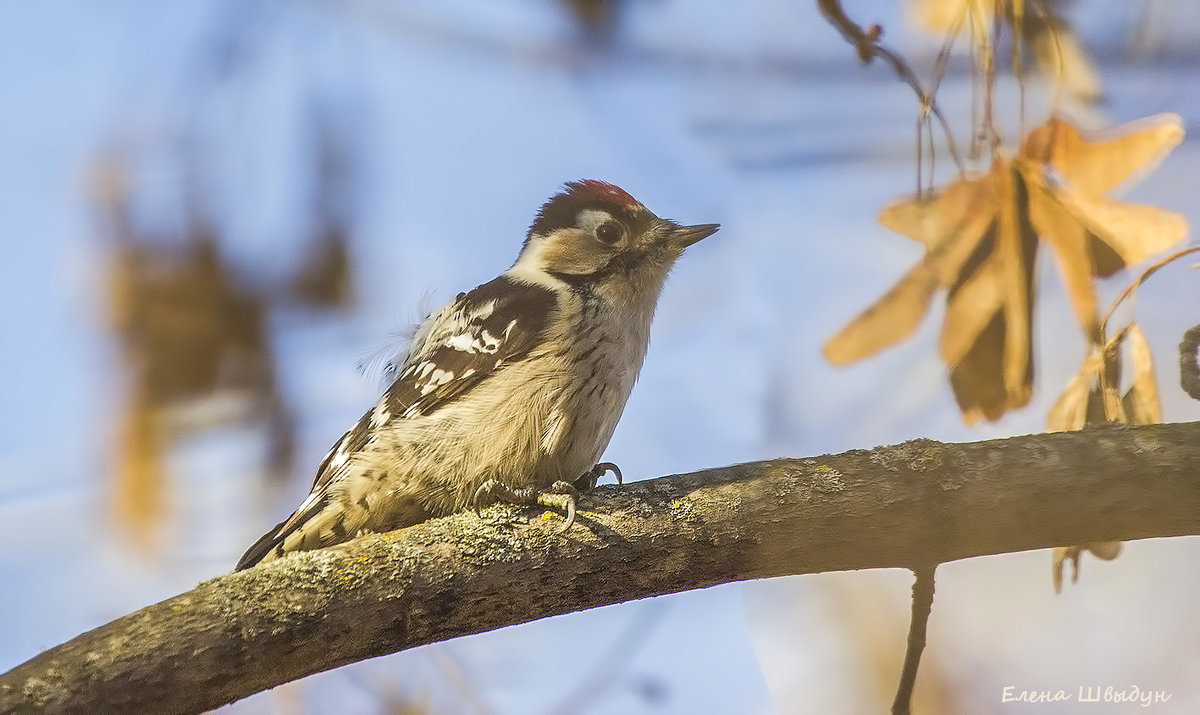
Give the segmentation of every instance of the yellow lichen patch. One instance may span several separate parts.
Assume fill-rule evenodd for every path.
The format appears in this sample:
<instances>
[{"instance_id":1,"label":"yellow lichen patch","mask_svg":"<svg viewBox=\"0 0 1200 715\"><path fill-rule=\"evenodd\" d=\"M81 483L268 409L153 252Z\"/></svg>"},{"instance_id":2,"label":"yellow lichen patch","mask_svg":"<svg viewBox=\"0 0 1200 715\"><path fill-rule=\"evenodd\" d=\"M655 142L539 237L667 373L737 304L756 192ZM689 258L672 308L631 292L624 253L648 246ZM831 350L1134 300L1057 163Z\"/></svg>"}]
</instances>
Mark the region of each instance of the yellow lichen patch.
<instances>
[{"instance_id":1,"label":"yellow lichen patch","mask_svg":"<svg viewBox=\"0 0 1200 715\"><path fill-rule=\"evenodd\" d=\"M845 489L845 484L842 478L843 476L839 470L828 465L817 465L813 470L812 489L817 492L826 493L839 492Z\"/></svg>"},{"instance_id":2,"label":"yellow lichen patch","mask_svg":"<svg viewBox=\"0 0 1200 715\"><path fill-rule=\"evenodd\" d=\"M695 507L691 500L675 498L670 502L669 507L672 517L679 520L689 521L695 519Z\"/></svg>"}]
</instances>

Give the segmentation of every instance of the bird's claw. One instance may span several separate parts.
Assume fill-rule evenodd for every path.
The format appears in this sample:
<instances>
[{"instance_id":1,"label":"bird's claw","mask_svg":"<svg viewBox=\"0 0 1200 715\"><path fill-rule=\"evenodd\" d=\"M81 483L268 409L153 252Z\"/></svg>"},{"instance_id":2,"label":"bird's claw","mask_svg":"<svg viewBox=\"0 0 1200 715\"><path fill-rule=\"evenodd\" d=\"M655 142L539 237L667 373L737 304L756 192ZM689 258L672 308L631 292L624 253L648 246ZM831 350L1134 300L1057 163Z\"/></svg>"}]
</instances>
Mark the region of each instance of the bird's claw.
<instances>
[{"instance_id":1,"label":"bird's claw","mask_svg":"<svg viewBox=\"0 0 1200 715\"><path fill-rule=\"evenodd\" d=\"M482 502L491 497L490 490L497 481L490 479L481 484L474 493L471 499L472 508L477 516L481 516Z\"/></svg>"},{"instance_id":2,"label":"bird's claw","mask_svg":"<svg viewBox=\"0 0 1200 715\"><path fill-rule=\"evenodd\" d=\"M553 483L544 492L533 489L514 489L494 479L488 479L476 490L472 498L472 505L476 515L481 515L481 509L499 502L503 502L521 506L530 506L537 505L561 510L567 513L565 524L557 533L562 534L571 527L575 520L579 491L574 485L561 480Z\"/></svg>"},{"instance_id":3,"label":"bird's claw","mask_svg":"<svg viewBox=\"0 0 1200 715\"><path fill-rule=\"evenodd\" d=\"M616 464L609 462L603 462L597 464L590 470L579 477L574 483L576 487L582 490L589 491L595 488L598 481L607 473L611 471L613 473L618 485L623 485L623 476L621 470Z\"/></svg>"},{"instance_id":4,"label":"bird's claw","mask_svg":"<svg viewBox=\"0 0 1200 715\"><path fill-rule=\"evenodd\" d=\"M548 489L537 494L537 504L550 508L565 510L567 515L564 525L558 530L557 534L562 534L571 528L575 520L579 495L578 489L570 483L559 480L550 485Z\"/></svg>"},{"instance_id":5,"label":"bird's claw","mask_svg":"<svg viewBox=\"0 0 1200 715\"><path fill-rule=\"evenodd\" d=\"M623 476L621 470L615 463L608 462L599 463L593 468L592 473L596 482L608 472L612 472L618 485L623 485Z\"/></svg>"},{"instance_id":6,"label":"bird's claw","mask_svg":"<svg viewBox=\"0 0 1200 715\"><path fill-rule=\"evenodd\" d=\"M482 508L501 502L519 505L528 505L534 503L536 499L535 492L529 489L513 489L495 479L488 479L479 486L472 497L472 505L476 514L480 517Z\"/></svg>"}]
</instances>

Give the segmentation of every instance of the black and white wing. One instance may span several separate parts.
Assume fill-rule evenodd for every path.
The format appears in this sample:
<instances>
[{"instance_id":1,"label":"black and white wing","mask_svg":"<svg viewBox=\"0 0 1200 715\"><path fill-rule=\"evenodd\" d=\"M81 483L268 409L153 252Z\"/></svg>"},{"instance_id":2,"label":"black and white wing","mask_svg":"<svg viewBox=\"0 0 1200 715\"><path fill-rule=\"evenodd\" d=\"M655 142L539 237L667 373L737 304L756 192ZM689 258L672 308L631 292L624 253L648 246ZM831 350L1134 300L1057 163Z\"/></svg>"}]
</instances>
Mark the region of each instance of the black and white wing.
<instances>
[{"instance_id":1,"label":"black and white wing","mask_svg":"<svg viewBox=\"0 0 1200 715\"><path fill-rule=\"evenodd\" d=\"M432 414L447 404L461 398L491 374L509 364L520 361L539 343L557 303L554 293L543 287L516 282L501 276L459 297L419 328L414 338L413 348L395 380L384 395L383 402L391 418L411 418Z\"/></svg>"},{"instance_id":2,"label":"black and white wing","mask_svg":"<svg viewBox=\"0 0 1200 715\"><path fill-rule=\"evenodd\" d=\"M449 403L465 398L471 390L506 365L520 361L539 343L556 307L556 294L541 286L515 282L503 275L456 298L424 322L417 330L407 357L394 380L379 401L329 450L318 469L310 494L297 511L256 543L239 562L238 569L251 565L331 504L330 485L352 474L353 458L396 421L431 415Z\"/></svg>"}]
</instances>

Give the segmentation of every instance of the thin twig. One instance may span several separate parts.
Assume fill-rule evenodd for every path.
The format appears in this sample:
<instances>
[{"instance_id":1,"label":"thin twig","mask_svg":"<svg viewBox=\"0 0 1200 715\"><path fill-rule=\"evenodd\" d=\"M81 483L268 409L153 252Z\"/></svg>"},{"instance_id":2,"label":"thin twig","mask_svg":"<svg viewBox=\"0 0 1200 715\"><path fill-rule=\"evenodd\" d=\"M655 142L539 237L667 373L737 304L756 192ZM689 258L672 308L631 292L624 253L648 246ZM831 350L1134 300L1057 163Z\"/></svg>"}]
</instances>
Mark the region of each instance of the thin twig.
<instances>
[{"instance_id":1,"label":"thin twig","mask_svg":"<svg viewBox=\"0 0 1200 715\"><path fill-rule=\"evenodd\" d=\"M817 0L818 8L827 21L831 23L856 50L861 61L866 64L876 57L880 57L890 66L900 79L911 87L918 96L922 109L936 117L942 126L950 153L960 171L965 171L965 166L960 156L948 123L938 107L932 93L926 91L913 71L901 57L879 43L879 39L882 35L882 28L876 24L865 30L849 18L841 6L839 0Z\"/></svg>"},{"instance_id":2,"label":"thin twig","mask_svg":"<svg viewBox=\"0 0 1200 715\"><path fill-rule=\"evenodd\" d=\"M644 605L629 622L624 630L612 643L607 651L589 669L589 676L581 681L572 692L549 712L553 715L566 715L580 710L582 705L595 703L612 687L621 671L628 667L631 660L642 648L661 622L664 611L664 602L653 601Z\"/></svg>"},{"instance_id":3,"label":"thin twig","mask_svg":"<svg viewBox=\"0 0 1200 715\"><path fill-rule=\"evenodd\" d=\"M1025 71L1021 52L1024 39L1025 25L1024 5L1012 4L1009 6L1011 31L1010 44L1010 64L1018 89L1019 106L1018 129L1018 137L1023 138L1026 133L1026 102Z\"/></svg>"},{"instance_id":4,"label":"thin twig","mask_svg":"<svg viewBox=\"0 0 1200 715\"><path fill-rule=\"evenodd\" d=\"M1107 325L1118 306L1124 301L1132 296L1138 287L1159 270L1170 263L1184 256L1194 253L1200 252L1200 246L1193 246L1169 255L1145 269L1139 276L1128 284L1111 304L1105 313L1100 325L1103 335L1107 330Z\"/></svg>"},{"instance_id":5,"label":"thin twig","mask_svg":"<svg viewBox=\"0 0 1200 715\"><path fill-rule=\"evenodd\" d=\"M1052 85L1051 107L1058 108L1061 104L1065 86L1065 62L1059 33L1051 31L1050 35L1055 51L1055 58L1057 65ZM1038 20L1045 23L1049 28L1052 19L1045 7L1038 3L1032 3L1031 7L1037 16Z\"/></svg>"},{"instance_id":6,"label":"thin twig","mask_svg":"<svg viewBox=\"0 0 1200 715\"><path fill-rule=\"evenodd\" d=\"M915 154L917 196L922 198L925 194L924 185L922 173L923 169L923 158L924 128L928 123L926 114L922 113L918 118L915 127L916 131ZM930 184L930 193L932 193L933 183L931 177Z\"/></svg>"},{"instance_id":7,"label":"thin twig","mask_svg":"<svg viewBox=\"0 0 1200 715\"><path fill-rule=\"evenodd\" d=\"M962 12L949 32L935 59L930 80L929 95L934 96L937 92L949 66L949 60L955 43L962 30L966 15ZM929 185L931 193L935 182L934 174L936 163L936 156L932 125L929 119L929 114L926 112L921 114L920 121L928 135L929 145ZM918 195L922 194L920 181L918 179Z\"/></svg>"},{"instance_id":8,"label":"thin twig","mask_svg":"<svg viewBox=\"0 0 1200 715\"><path fill-rule=\"evenodd\" d=\"M442 647L438 647L429 649L429 655L441 673L460 698L458 705L469 705L471 710L482 715L490 715L495 712L484 699L478 689L473 684L473 679L464 671L464 667L448 648Z\"/></svg>"},{"instance_id":9,"label":"thin twig","mask_svg":"<svg viewBox=\"0 0 1200 715\"><path fill-rule=\"evenodd\" d=\"M993 22L987 36L985 51L985 83L983 128L986 133L991 152L995 154L1001 142L995 123L994 97L996 88L997 76L997 45L1001 27L1000 13L996 12L993 16Z\"/></svg>"},{"instance_id":10,"label":"thin twig","mask_svg":"<svg viewBox=\"0 0 1200 715\"><path fill-rule=\"evenodd\" d=\"M911 711L912 696L921 656L926 644L927 627L933 603L936 565L913 568L915 578L912 591L912 605L911 618L905 656L900 679L892 708L893 715L908 715Z\"/></svg>"}]
</instances>

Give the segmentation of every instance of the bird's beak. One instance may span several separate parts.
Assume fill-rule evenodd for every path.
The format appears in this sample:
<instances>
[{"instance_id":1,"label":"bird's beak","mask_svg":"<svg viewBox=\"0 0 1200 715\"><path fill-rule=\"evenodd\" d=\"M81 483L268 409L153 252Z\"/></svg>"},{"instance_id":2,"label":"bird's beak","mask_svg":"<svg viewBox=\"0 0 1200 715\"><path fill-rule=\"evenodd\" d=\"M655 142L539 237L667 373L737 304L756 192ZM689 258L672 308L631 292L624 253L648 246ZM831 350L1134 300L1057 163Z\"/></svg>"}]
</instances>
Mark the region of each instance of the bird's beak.
<instances>
[{"instance_id":1,"label":"bird's beak","mask_svg":"<svg viewBox=\"0 0 1200 715\"><path fill-rule=\"evenodd\" d=\"M699 225L683 226L675 228L669 235L669 239L671 244L681 249L685 248L713 234L720 228L720 224L701 224Z\"/></svg>"}]
</instances>

